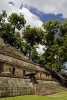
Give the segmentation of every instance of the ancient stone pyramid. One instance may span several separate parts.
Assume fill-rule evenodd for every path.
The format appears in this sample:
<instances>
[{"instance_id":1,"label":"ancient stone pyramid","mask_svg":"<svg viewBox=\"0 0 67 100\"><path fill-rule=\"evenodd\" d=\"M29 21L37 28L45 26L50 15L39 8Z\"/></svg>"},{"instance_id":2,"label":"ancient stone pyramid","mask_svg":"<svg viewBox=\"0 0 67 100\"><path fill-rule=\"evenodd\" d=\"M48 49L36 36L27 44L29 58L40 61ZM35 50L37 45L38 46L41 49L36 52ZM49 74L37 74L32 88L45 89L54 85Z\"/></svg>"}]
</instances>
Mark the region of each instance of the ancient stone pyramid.
<instances>
[{"instance_id":1,"label":"ancient stone pyramid","mask_svg":"<svg viewBox=\"0 0 67 100\"><path fill-rule=\"evenodd\" d=\"M8 44L4 43L3 39L0 38L0 62L3 62L11 64L20 68L23 68L35 71L39 71L44 72L46 71L42 68L38 66L32 61L30 60L21 53L20 51L13 47Z\"/></svg>"}]
</instances>

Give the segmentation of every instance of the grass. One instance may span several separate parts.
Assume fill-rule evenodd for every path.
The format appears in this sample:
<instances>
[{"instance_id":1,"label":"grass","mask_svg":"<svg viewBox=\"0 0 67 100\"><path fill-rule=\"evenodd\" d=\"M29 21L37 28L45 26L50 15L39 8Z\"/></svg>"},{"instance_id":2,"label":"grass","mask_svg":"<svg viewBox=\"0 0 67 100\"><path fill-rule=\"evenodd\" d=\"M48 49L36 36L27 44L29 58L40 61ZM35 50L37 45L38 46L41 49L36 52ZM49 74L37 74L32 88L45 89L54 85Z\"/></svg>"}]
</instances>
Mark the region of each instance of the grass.
<instances>
[{"instance_id":1,"label":"grass","mask_svg":"<svg viewBox=\"0 0 67 100\"><path fill-rule=\"evenodd\" d=\"M63 92L56 93L52 95L43 96L37 95L26 95L22 96L10 97L4 98L0 98L0 100L67 100L67 91L63 91Z\"/></svg>"}]
</instances>

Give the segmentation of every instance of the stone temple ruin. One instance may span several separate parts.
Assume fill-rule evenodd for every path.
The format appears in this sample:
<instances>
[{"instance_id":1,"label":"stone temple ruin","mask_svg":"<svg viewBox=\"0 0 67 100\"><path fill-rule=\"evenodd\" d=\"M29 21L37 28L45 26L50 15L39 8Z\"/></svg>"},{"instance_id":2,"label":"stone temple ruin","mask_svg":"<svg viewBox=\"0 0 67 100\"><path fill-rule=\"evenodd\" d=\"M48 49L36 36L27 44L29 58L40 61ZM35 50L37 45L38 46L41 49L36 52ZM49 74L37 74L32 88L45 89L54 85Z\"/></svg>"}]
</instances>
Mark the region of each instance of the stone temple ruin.
<instances>
[{"instance_id":1,"label":"stone temple ruin","mask_svg":"<svg viewBox=\"0 0 67 100\"><path fill-rule=\"evenodd\" d=\"M36 78L42 79L47 78L51 78L48 72L42 68L38 66L32 61L31 61L26 57L23 55L17 50L13 47L12 48L9 44L5 44L3 41L2 39L0 42L0 74L1 76L5 76L9 77L7 76L14 77L27 77L31 75L34 76L35 74Z\"/></svg>"},{"instance_id":2,"label":"stone temple ruin","mask_svg":"<svg viewBox=\"0 0 67 100\"><path fill-rule=\"evenodd\" d=\"M19 51L13 47L8 44L4 43L4 42L0 37L0 97L13 96L21 95L30 94L44 94L42 95L53 93L61 90L62 88L59 84L59 83L53 80L52 79L50 73L44 69L38 66L32 61L31 61L26 57Z\"/></svg>"}]
</instances>

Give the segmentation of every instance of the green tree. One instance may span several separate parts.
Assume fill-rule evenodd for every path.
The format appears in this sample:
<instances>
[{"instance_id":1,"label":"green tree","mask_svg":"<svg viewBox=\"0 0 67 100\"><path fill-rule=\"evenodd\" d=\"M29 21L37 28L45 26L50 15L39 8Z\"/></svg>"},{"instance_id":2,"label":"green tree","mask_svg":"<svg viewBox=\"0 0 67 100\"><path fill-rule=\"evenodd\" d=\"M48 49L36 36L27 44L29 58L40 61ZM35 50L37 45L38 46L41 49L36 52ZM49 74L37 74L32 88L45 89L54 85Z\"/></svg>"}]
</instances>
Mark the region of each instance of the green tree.
<instances>
[{"instance_id":1,"label":"green tree","mask_svg":"<svg viewBox=\"0 0 67 100\"><path fill-rule=\"evenodd\" d=\"M2 34L2 26L5 22L5 18L7 17L6 10L5 12L3 9L2 14L0 14L0 38Z\"/></svg>"},{"instance_id":2,"label":"green tree","mask_svg":"<svg viewBox=\"0 0 67 100\"><path fill-rule=\"evenodd\" d=\"M26 24L26 20L25 20L23 15L21 14L19 15L15 13L13 13L9 16L8 21L9 22L10 22L14 28L17 28L18 30L22 29L25 25Z\"/></svg>"},{"instance_id":3,"label":"green tree","mask_svg":"<svg viewBox=\"0 0 67 100\"><path fill-rule=\"evenodd\" d=\"M29 57L31 60L32 56L32 51L35 45L36 47L36 44L38 44L42 42L42 39L44 34L42 29L40 28L34 28L36 27L32 28L29 26L28 26L24 29L23 36L23 37L27 43L28 43L30 47L29 53Z\"/></svg>"},{"instance_id":4,"label":"green tree","mask_svg":"<svg viewBox=\"0 0 67 100\"><path fill-rule=\"evenodd\" d=\"M39 55L36 49L37 48L33 48L32 53L32 59L35 63L39 63Z\"/></svg>"},{"instance_id":5,"label":"green tree","mask_svg":"<svg viewBox=\"0 0 67 100\"><path fill-rule=\"evenodd\" d=\"M56 20L57 21L50 21L52 20L48 21L44 23L43 22L43 27L45 30L44 41L44 45L48 46L49 47L54 44L55 40L55 35L59 28L60 22Z\"/></svg>"},{"instance_id":6,"label":"green tree","mask_svg":"<svg viewBox=\"0 0 67 100\"><path fill-rule=\"evenodd\" d=\"M67 34L67 27L66 29L67 25L66 27L67 23L66 25L67 22L61 24L60 22L56 21L49 21L45 23L44 22L43 26L46 31L44 37L43 44L44 44L46 48L44 54L43 53L45 64L45 66L56 70L61 70L61 69L65 62L67 62L67 51L66 53L67 48L66 44L67 40L66 36L67 38L66 32ZM57 31L59 36L57 37L56 38ZM58 31L59 30L61 31Z\"/></svg>"},{"instance_id":7,"label":"green tree","mask_svg":"<svg viewBox=\"0 0 67 100\"><path fill-rule=\"evenodd\" d=\"M23 40L20 35L20 30L23 28L26 22L23 15L19 14L21 15L15 14L17 13L12 13L7 19L7 16L6 11L3 11L1 15L0 13L0 35L4 40L6 42L15 47L16 47L16 48L21 50L23 44L24 44ZM18 29L19 31L17 31ZM6 22L6 20L7 20L7 21Z\"/></svg>"}]
</instances>

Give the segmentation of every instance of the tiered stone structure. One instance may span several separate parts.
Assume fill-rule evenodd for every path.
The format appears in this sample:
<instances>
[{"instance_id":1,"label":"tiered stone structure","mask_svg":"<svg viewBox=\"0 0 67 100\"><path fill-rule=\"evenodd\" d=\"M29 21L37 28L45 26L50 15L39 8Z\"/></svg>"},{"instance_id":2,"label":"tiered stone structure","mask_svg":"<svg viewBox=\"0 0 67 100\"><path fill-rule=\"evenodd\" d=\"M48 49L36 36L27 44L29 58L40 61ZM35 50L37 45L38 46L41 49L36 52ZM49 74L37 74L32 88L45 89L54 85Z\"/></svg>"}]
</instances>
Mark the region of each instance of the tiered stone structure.
<instances>
[{"instance_id":1,"label":"tiered stone structure","mask_svg":"<svg viewBox=\"0 0 67 100\"><path fill-rule=\"evenodd\" d=\"M62 90L61 89L61 88L58 82L52 81L51 77L49 72L48 72L44 69L38 66L34 63L31 61L21 53L13 47L12 47L8 44L4 43L4 42L1 38L0 41L0 97L13 96L19 95L30 94L48 94Z\"/></svg>"},{"instance_id":2,"label":"tiered stone structure","mask_svg":"<svg viewBox=\"0 0 67 100\"><path fill-rule=\"evenodd\" d=\"M42 78L49 78L51 77L45 77L48 75L49 76L49 73L45 70L42 68L38 66L32 61L31 61L26 57L19 51L15 49L15 48L10 46L10 45L3 42L3 40L0 40L0 75L5 76L3 75L7 76L5 75L9 76L20 77L24 77L24 75L28 74L32 74L32 73L36 74L36 77L41 79Z\"/></svg>"}]
</instances>

